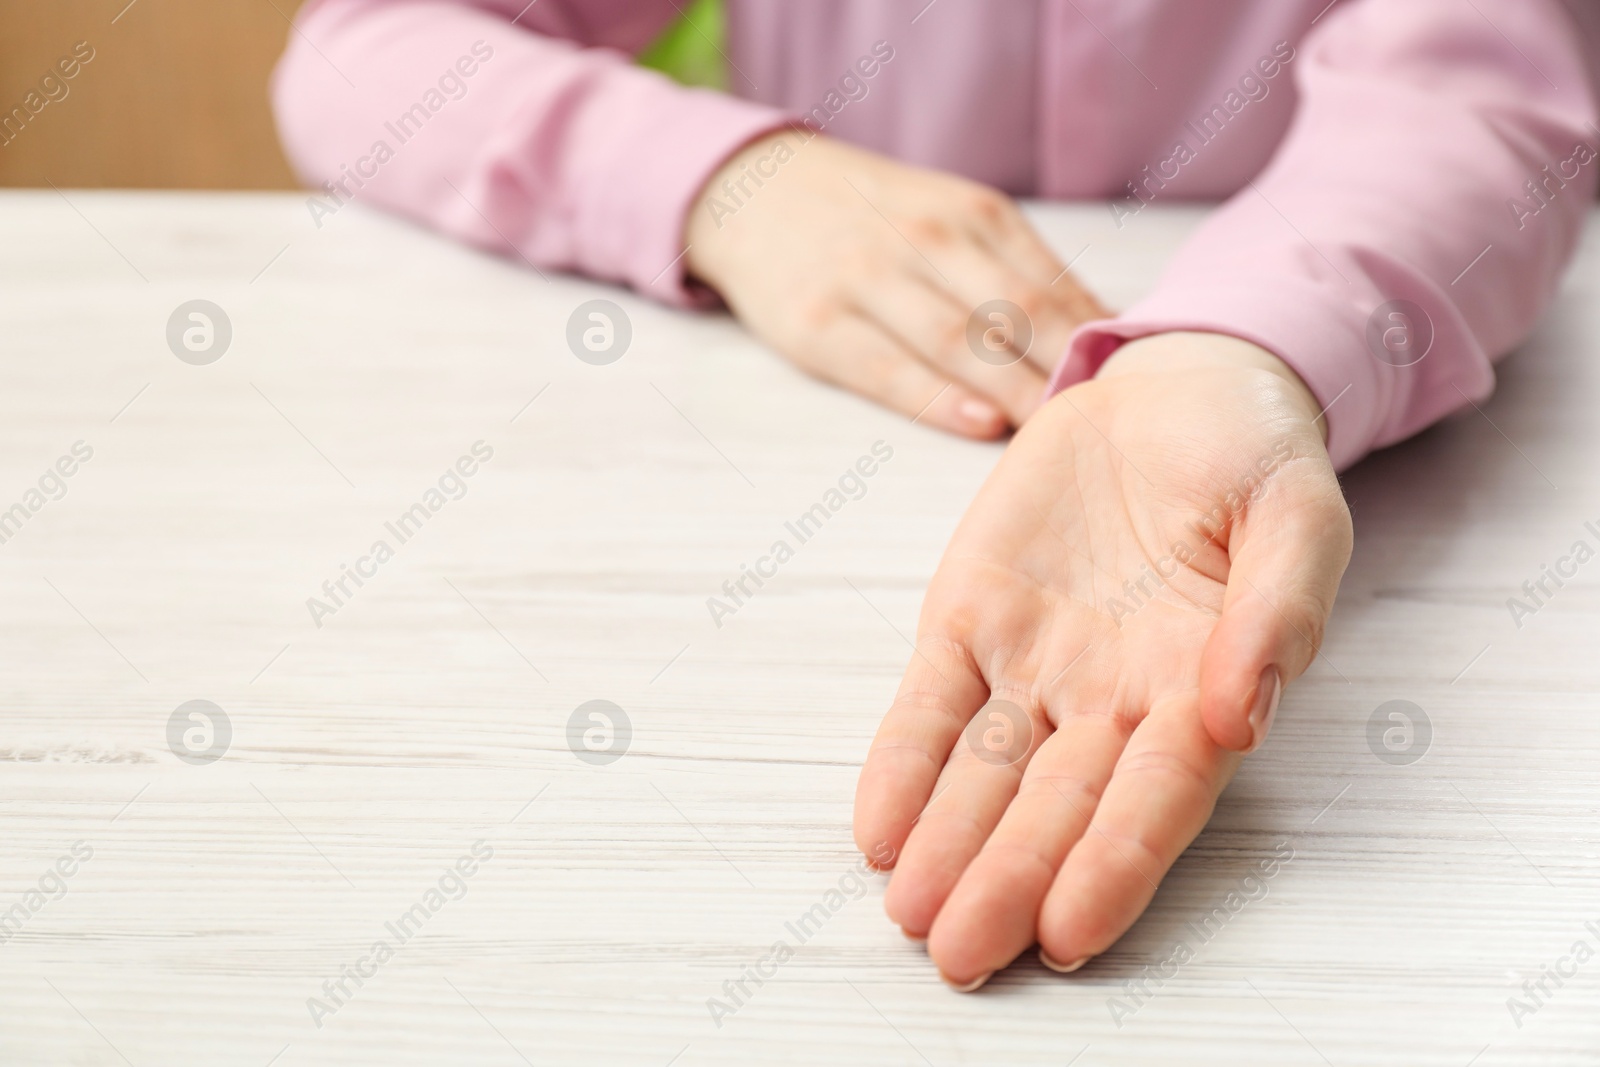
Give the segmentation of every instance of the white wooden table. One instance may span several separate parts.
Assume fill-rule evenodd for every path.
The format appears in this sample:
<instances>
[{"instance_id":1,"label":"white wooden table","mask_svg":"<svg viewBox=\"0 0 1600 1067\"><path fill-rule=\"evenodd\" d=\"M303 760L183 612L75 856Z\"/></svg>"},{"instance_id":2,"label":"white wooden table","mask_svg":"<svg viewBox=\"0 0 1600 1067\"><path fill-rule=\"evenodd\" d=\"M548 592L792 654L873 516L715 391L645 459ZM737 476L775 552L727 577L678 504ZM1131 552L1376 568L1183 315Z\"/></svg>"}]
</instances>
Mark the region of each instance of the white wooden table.
<instances>
[{"instance_id":1,"label":"white wooden table","mask_svg":"<svg viewBox=\"0 0 1600 1067\"><path fill-rule=\"evenodd\" d=\"M957 442L802 377L723 318L680 315L591 282L538 275L354 209L315 230L299 197L42 193L1 197L0 505L30 512L0 548L0 1064L601 1064L1400 1065L1600 1064L1600 958L1576 964L1574 941L1600 950L1600 562L1586 567L1518 630L1505 602L1600 521L1600 244L1591 239L1560 300L1491 401L1348 475L1359 543L1322 659L1290 693L1270 746L1249 761L1138 927L1080 974L1057 977L1028 956L973 996L955 995L881 913L882 883L830 910L828 889L851 884L850 802L858 763L903 668L924 582L999 448ZM1153 209L1119 232L1099 206L1040 209L1039 224L1113 304L1135 298L1200 213ZM894 459L720 629L705 606L879 439ZM631 347L610 366L577 360L564 339L573 309L593 298L615 300L632 320ZM632 722L628 751L609 764L581 760L569 746L568 717L589 700L614 701ZM217 361L193 366L168 348L168 316L195 298L224 309L233 339ZM1425 708L1433 738L1420 761L1380 761L1367 741L1374 709L1397 698ZM494 454L403 544L386 529L481 440ZM1283 842L1295 857L1207 942L1190 927ZM221 748L221 733L168 743L175 708L213 701L232 728L222 759L193 764L176 753ZM717 1025L707 1004L781 938L796 954ZM335 606L322 590L382 538L395 552ZM1507 1001L1565 957L1572 975L1516 1020ZM54 501L27 493L78 441L91 450ZM787 926L820 902L831 915L803 945ZM1182 939L1195 954L1174 976L1159 967ZM418 903L403 943L388 929ZM313 623L309 596L337 609Z\"/></svg>"}]
</instances>

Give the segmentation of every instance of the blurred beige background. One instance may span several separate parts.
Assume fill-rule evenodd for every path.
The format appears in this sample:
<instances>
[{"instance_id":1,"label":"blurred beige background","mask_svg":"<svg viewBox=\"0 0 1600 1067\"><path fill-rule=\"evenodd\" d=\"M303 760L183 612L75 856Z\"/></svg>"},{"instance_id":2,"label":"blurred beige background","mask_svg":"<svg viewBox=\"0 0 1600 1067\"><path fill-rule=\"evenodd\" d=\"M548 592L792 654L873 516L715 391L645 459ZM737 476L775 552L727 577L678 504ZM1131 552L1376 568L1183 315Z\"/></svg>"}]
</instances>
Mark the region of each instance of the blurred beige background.
<instances>
[{"instance_id":1,"label":"blurred beige background","mask_svg":"<svg viewBox=\"0 0 1600 1067\"><path fill-rule=\"evenodd\" d=\"M267 98L268 74L284 46L299 0L133 0L0 0L0 118L23 106L31 90L45 99L40 80L85 40L95 54L66 84L66 96L49 102L18 131L15 120L0 140L0 183L4 186L114 186L188 188L287 188L295 183L278 147Z\"/></svg>"}]
</instances>

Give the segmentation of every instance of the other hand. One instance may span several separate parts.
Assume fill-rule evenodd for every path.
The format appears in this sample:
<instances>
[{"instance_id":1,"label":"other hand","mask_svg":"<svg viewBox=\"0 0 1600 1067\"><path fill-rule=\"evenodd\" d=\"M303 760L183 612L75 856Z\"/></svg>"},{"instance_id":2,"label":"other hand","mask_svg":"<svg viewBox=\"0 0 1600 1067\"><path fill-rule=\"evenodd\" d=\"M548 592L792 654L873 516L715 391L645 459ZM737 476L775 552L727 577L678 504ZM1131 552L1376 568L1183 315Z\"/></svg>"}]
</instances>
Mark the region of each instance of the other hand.
<instances>
[{"instance_id":1,"label":"other hand","mask_svg":"<svg viewBox=\"0 0 1600 1067\"><path fill-rule=\"evenodd\" d=\"M1025 421L1041 404L1043 386L1077 324L1108 314L1094 297L1081 288L1008 197L971 181L904 165L819 135L787 130L747 145L712 177L692 213L686 234L690 272L719 292L748 328L803 368L903 413L964 436L990 440ZM1022 313L982 315L970 332L976 310L993 301L1007 301Z\"/></svg>"}]
</instances>

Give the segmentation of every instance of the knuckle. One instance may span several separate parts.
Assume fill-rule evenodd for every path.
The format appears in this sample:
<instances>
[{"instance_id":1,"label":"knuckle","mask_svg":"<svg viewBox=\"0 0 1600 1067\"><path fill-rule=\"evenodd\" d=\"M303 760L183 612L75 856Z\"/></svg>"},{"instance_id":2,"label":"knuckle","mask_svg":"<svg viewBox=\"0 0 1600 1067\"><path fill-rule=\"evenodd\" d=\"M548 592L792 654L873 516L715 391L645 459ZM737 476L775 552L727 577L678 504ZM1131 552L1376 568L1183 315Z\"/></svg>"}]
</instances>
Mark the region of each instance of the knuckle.
<instances>
[{"instance_id":1,"label":"knuckle","mask_svg":"<svg viewBox=\"0 0 1600 1067\"><path fill-rule=\"evenodd\" d=\"M1027 861L1040 868L1048 875L1053 875L1060 865L1036 843L1016 841L995 842L991 839L983 847L982 852L990 859L1005 856L1014 856Z\"/></svg>"},{"instance_id":2,"label":"knuckle","mask_svg":"<svg viewBox=\"0 0 1600 1067\"><path fill-rule=\"evenodd\" d=\"M1067 775L1040 775L1025 777L1019 793L1030 797L1041 796L1054 804L1065 803L1087 820L1098 805L1102 794L1102 788L1089 780L1079 777Z\"/></svg>"},{"instance_id":3,"label":"knuckle","mask_svg":"<svg viewBox=\"0 0 1600 1067\"><path fill-rule=\"evenodd\" d=\"M1013 294L1010 299L1029 323L1035 325L1046 321L1056 313L1055 302L1051 296L1035 288L1027 288Z\"/></svg>"},{"instance_id":4,"label":"knuckle","mask_svg":"<svg viewBox=\"0 0 1600 1067\"><path fill-rule=\"evenodd\" d=\"M982 186L975 186L968 191L965 198L965 206L967 214L989 227L998 227L1009 220L1012 205L1008 198L996 191Z\"/></svg>"},{"instance_id":5,"label":"knuckle","mask_svg":"<svg viewBox=\"0 0 1600 1067\"><path fill-rule=\"evenodd\" d=\"M1342 549L1343 558L1347 561L1354 540L1353 521L1348 504L1341 490L1336 485L1323 496L1315 508L1319 526L1332 532L1337 539L1337 546Z\"/></svg>"},{"instance_id":6,"label":"knuckle","mask_svg":"<svg viewBox=\"0 0 1600 1067\"><path fill-rule=\"evenodd\" d=\"M955 229L944 217L926 214L912 218L906 225L908 236L913 243L925 246L942 247L951 244L955 237Z\"/></svg>"},{"instance_id":7,"label":"knuckle","mask_svg":"<svg viewBox=\"0 0 1600 1067\"><path fill-rule=\"evenodd\" d=\"M815 333L823 332L836 324L846 310L843 300L833 293L804 300L798 305L797 312L798 318L805 329Z\"/></svg>"},{"instance_id":8,"label":"knuckle","mask_svg":"<svg viewBox=\"0 0 1600 1067\"><path fill-rule=\"evenodd\" d=\"M1165 779L1169 785L1175 787L1191 799L1210 798L1213 792L1213 784L1211 778L1192 763L1171 753L1155 751L1143 751L1128 757L1119 763L1116 773Z\"/></svg>"},{"instance_id":9,"label":"knuckle","mask_svg":"<svg viewBox=\"0 0 1600 1067\"><path fill-rule=\"evenodd\" d=\"M1126 834L1107 829L1097 824L1091 824L1090 834L1099 838L1113 848L1114 852L1129 864L1141 875L1152 882L1160 883L1172 861L1166 857L1142 834Z\"/></svg>"},{"instance_id":10,"label":"knuckle","mask_svg":"<svg viewBox=\"0 0 1600 1067\"><path fill-rule=\"evenodd\" d=\"M1301 630L1310 647L1310 658L1314 658L1321 650L1326 634L1327 618L1330 612L1324 609L1320 602L1320 598L1312 598L1312 602L1308 604L1300 622Z\"/></svg>"},{"instance_id":11,"label":"knuckle","mask_svg":"<svg viewBox=\"0 0 1600 1067\"><path fill-rule=\"evenodd\" d=\"M953 717L953 710L950 703L950 694L932 688L918 686L902 690L896 697L893 704L895 710L906 710L927 714L935 714L941 717Z\"/></svg>"}]
</instances>

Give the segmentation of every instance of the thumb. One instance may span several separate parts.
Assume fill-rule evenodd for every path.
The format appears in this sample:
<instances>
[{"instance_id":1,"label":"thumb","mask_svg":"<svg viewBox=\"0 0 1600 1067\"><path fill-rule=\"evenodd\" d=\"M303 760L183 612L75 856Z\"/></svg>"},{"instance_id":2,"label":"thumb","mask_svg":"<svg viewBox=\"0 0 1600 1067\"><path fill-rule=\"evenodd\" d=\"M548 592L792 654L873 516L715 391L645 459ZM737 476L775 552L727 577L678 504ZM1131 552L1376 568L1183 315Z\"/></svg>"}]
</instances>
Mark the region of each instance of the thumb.
<instances>
[{"instance_id":1,"label":"thumb","mask_svg":"<svg viewBox=\"0 0 1600 1067\"><path fill-rule=\"evenodd\" d=\"M1283 687L1302 674L1317 653L1340 581L1349 560L1353 537L1350 516L1333 470L1322 458L1287 463L1263 484L1229 531L1230 565L1222 615L1203 652L1200 671L1201 717L1215 743L1233 751L1250 752L1260 746L1269 731Z\"/></svg>"}]
</instances>

